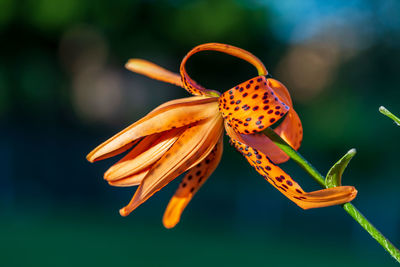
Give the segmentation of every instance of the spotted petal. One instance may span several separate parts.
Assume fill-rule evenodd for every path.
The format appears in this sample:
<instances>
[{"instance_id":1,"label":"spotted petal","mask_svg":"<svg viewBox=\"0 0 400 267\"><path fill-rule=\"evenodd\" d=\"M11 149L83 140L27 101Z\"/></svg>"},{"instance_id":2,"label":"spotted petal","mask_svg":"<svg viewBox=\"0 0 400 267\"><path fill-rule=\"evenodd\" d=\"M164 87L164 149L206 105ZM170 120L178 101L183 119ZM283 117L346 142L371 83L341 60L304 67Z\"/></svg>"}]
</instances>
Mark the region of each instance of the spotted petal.
<instances>
[{"instance_id":1,"label":"spotted petal","mask_svg":"<svg viewBox=\"0 0 400 267\"><path fill-rule=\"evenodd\" d=\"M227 134L230 138L247 145L252 147L258 150L267 155L270 160L276 164L278 164L287 161L290 157L285 153L275 144L267 137L263 133L245 134L240 134L233 130L233 128L229 126L225 120L225 129Z\"/></svg>"},{"instance_id":2,"label":"spotted petal","mask_svg":"<svg viewBox=\"0 0 400 267\"><path fill-rule=\"evenodd\" d=\"M128 205L120 210L121 216L126 216L155 193L179 175L185 171L204 154L207 155L206 151L211 151L221 136L223 127L222 124L222 118L218 115L217 115L207 120L204 120L194 124L185 131L168 151L161 158L152 168L145 178L144 178L132 199Z\"/></svg>"},{"instance_id":3,"label":"spotted petal","mask_svg":"<svg viewBox=\"0 0 400 267\"><path fill-rule=\"evenodd\" d=\"M259 75L267 75L268 73L265 67L261 61L255 56L249 52L240 48L233 46L225 44L217 43L208 43L197 46L187 53L181 63L180 71L185 89L190 93L194 95L210 95L220 94L217 92L212 90L206 89L195 82L188 74L185 66L189 58L193 55L201 51L217 51L225 53L242 59L248 62L257 68Z\"/></svg>"},{"instance_id":4,"label":"spotted petal","mask_svg":"<svg viewBox=\"0 0 400 267\"><path fill-rule=\"evenodd\" d=\"M178 103L169 104L159 108L157 108L146 116L109 139L90 152L87 158L90 162L92 162L106 154L113 152L127 145L137 139L145 136L192 124L193 123L212 117L218 112L217 98L202 98L194 97L193 99L187 98Z\"/></svg>"},{"instance_id":5,"label":"spotted petal","mask_svg":"<svg viewBox=\"0 0 400 267\"><path fill-rule=\"evenodd\" d=\"M356 197L357 191L353 186L343 186L310 192L306 192L287 174L280 168L273 163L265 154L258 150L244 144L234 139L230 140L235 147L247 160L256 170L260 174L271 184L287 197L303 209L318 208L341 204L352 201Z\"/></svg>"},{"instance_id":6,"label":"spotted petal","mask_svg":"<svg viewBox=\"0 0 400 267\"><path fill-rule=\"evenodd\" d=\"M282 102L269 85L269 81L264 76L259 76L245 82L222 94L219 99L219 108L224 118L233 129L239 133L248 134L261 131L275 123L280 119L288 112L289 108L286 104Z\"/></svg>"},{"instance_id":7,"label":"spotted petal","mask_svg":"<svg viewBox=\"0 0 400 267\"><path fill-rule=\"evenodd\" d=\"M166 228L171 228L175 226L180 220L181 215L183 211L196 193L214 171L218 165L220 161L222 155L223 147L223 136L221 135L220 139L208 156L195 166L189 170L183 179L174 195L171 199L167 207L163 217L163 223Z\"/></svg>"}]
</instances>

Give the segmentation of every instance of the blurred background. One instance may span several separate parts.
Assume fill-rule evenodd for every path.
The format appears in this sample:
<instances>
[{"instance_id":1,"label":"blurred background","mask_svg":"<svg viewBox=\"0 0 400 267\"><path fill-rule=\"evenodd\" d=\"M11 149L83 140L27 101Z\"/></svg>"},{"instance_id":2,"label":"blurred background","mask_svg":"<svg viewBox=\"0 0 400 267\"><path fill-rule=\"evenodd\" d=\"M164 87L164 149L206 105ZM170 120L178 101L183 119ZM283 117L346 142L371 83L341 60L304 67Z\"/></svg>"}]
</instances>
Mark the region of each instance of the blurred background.
<instances>
[{"instance_id":1,"label":"blurred background","mask_svg":"<svg viewBox=\"0 0 400 267\"><path fill-rule=\"evenodd\" d=\"M188 96L183 89L140 76L124 69L125 62L132 57L147 59L176 72L182 58L193 46L208 42L228 43L249 50L261 59L273 76L288 86L304 127L304 138L300 152L324 174L349 149L356 148L358 153L344 174L344 184L357 186L359 193L353 203L395 244L400 245L399 152L400 128L377 111L381 104L396 114L400 115L400 2L395 0L260 1L228 0L215 1L153 0L144 1L134 0L93 1L83 0L0 0L0 183L0 266L244 266L339 266L395 266L394 260L339 207L303 211L283 196L254 171L226 140L224 154L220 166L191 202L176 228L167 231L161 224L162 214L180 179L175 180L125 219L119 216L118 209L128 203L136 188L111 188L102 178L104 171L117 159L91 164L85 160L86 154L97 145L167 100ZM193 56L187 67L193 78L207 87L224 91L256 75L255 69L247 63L223 54L204 52ZM320 188L297 166L290 161L281 166L308 191Z\"/></svg>"}]
</instances>

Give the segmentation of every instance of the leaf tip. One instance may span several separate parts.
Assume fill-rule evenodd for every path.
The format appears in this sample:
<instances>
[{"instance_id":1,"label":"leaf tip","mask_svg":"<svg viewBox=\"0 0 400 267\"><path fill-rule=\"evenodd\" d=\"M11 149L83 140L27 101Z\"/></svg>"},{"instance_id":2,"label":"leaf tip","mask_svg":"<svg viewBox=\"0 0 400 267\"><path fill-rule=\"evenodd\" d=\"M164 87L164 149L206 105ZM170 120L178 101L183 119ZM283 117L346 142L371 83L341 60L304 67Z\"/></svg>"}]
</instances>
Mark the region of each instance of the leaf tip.
<instances>
[{"instance_id":1,"label":"leaf tip","mask_svg":"<svg viewBox=\"0 0 400 267\"><path fill-rule=\"evenodd\" d=\"M380 106L379 108L379 112L381 112L383 114L387 113L388 110L383 106Z\"/></svg>"},{"instance_id":2,"label":"leaf tip","mask_svg":"<svg viewBox=\"0 0 400 267\"><path fill-rule=\"evenodd\" d=\"M357 152L358 151L354 148L350 149L347 153L347 155L351 156L352 158Z\"/></svg>"}]
</instances>

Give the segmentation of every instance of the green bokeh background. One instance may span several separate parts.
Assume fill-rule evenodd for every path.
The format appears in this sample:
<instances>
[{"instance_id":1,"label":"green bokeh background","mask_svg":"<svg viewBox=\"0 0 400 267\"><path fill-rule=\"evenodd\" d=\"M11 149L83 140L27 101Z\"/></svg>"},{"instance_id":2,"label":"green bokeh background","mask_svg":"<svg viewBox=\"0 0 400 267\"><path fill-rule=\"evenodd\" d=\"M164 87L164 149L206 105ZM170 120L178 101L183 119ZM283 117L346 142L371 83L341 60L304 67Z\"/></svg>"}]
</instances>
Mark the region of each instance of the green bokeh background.
<instances>
[{"instance_id":1,"label":"green bokeh background","mask_svg":"<svg viewBox=\"0 0 400 267\"><path fill-rule=\"evenodd\" d=\"M289 201L257 174L227 142L220 166L191 202L177 227L171 230L164 229L161 223L162 214L179 181L179 177L126 218L118 216L118 209L128 202L135 188L111 188L102 179L103 172L116 160L112 159L92 165L85 161L85 155L98 144L167 100L188 96L183 89L131 73L122 67L132 57L145 58L176 72L185 52L199 44L209 42L229 43L250 51L261 59L273 76L288 86L304 127L304 138L300 152L324 174L350 148L356 148L358 153L344 174L343 183L356 186L359 193L353 203L395 244L400 245L399 152L400 128L377 112L381 104L396 114L400 114L400 3L394 0L370 1L248 1L240 0L157 1L19 0L0 0L0 183L0 266L314 266L395 266L394 260L339 207L303 211ZM206 87L224 91L256 75L255 70L247 63L219 53L205 52L193 57L188 66L191 75ZM315 190L319 187L296 165L289 161L281 166L307 190Z\"/></svg>"}]
</instances>

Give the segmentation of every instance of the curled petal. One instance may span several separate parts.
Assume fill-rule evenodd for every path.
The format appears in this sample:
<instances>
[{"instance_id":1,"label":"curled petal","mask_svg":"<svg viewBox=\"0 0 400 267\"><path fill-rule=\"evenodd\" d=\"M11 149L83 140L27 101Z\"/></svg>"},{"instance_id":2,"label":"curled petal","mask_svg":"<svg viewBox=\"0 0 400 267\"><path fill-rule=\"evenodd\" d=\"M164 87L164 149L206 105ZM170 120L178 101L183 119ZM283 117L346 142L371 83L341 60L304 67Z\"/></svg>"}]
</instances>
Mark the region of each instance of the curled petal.
<instances>
[{"instance_id":1,"label":"curled petal","mask_svg":"<svg viewBox=\"0 0 400 267\"><path fill-rule=\"evenodd\" d=\"M230 126L236 131L243 134L248 134L262 131L266 128L275 123L285 115L289 111L289 106L282 102L269 85L269 81L264 76L259 76L245 82L222 94L219 99L219 109Z\"/></svg>"},{"instance_id":2,"label":"curled petal","mask_svg":"<svg viewBox=\"0 0 400 267\"><path fill-rule=\"evenodd\" d=\"M250 164L260 174L271 184L280 191L284 195L303 209L318 208L341 204L349 202L355 198L357 194L357 190L352 186L342 186L326 189L310 192L306 192L287 174L280 168L270 161L268 157L260 151L245 145L231 138L231 141L238 151L242 153Z\"/></svg>"},{"instance_id":3,"label":"curled petal","mask_svg":"<svg viewBox=\"0 0 400 267\"><path fill-rule=\"evenodd\" d=\"M194 99L188 98L181 102L163 106L162 108L157 108L146 116L125 129L112 137L91 151L87 157L90 162L92 162L106 154L113 152L139 138L149 135L188 125L205 119L215 115L218 111L217 98L212 97L199 99L198 97L194 97Z\"/></svg>"},{"instance_id":4,"label":"curled petal","mask_svg":"<svg viewBox=\"0 0 400 267\"><path fill-rule=\"evenodd\" d=\"M105 172L104 178L109 181L114 181L125 177L133 174L147 168L161 158L164 154L175 142L178 138L181 133L185 130L185 126L181 128L173 129L162 133L151 135L146 137L133 149L124 157Z\"/></svg>"},{"instance_id":5,"label":"curled petal","mask_svg":"<svg viewBox=\"0 0 400 267\"><path fill-rule=\"evenodd\" d=\"M217 43L208 43L197 46L187 53L187 54L181 62L180 71L185 89L190 93L194 95L220 94L218 92L211 90L206 89L195 82L190 77L187 73L185 65L188 59L193 55L201 51L217 51L225 53L242 59L248 62L257 68L259 75L267 75L268 73L265 67L261 61L255 56L249 52L240 48L233 46L225 44Z\"/></svg>"},{"instance_id":6,"label":"curled petal","mask_svg":"<svg viewBox=\"0 0 400 267\"><path fill-rule=\"evenodd\" d=\"M167 70L153 63L146 60L140 59L130 59L124 66L129 70L146 76L150 78L154 79L173 84L178 86L183 87L183 84L180 75Z\"/></svg>"},{"instance_id":7,"label":"curled petal","mask_svg":"<svg viewBox=\"0 0 400 267\"><path fill-rule=\"evenodd\" d=\"M179 175L185 171L204 154L207 155L206 152L211 151L221 136L223 127L222 124L222 118L218 115L217 115L206 120L201 121L189 127L185 131L168 151L161 158L152 168L145 178L142 181L129 204L120 210L121 216L126 216L155 193Z\"/></svg>"},{"instance_id":8,"label":"curled petal","mask_svg":"<svg viewBox=\"0 0 400 267\"><path fill-rule=\"evenodd\" d=\"M282 102L283 102L291 108L293 107L293 104L291 99L290 94L286 87L280 82L277 80L272 78L268 78L269 85L277 95L278 95Z\"/></svg>"},{"instance_id":9,"label":"curled petal","mask_svg":"<svg viewBox=\"0 0 400 267\"><path fill-rule=\"evenodd\" d=\"M283 122L276 128L274 130L277 134L289 144L293 149L298 150L301 144L303 133L302 125L300 119L294 109L290 109Z\"/></svg>"},{"instance_id":10,"label":"curled petal","mask_svg":"<svg viewBox=\"0 0 400 267\"><path fill-rule=\"evenodd\" d=\"M293 108L292 99L291 101L290 95L287 89L283 84L278 81L274 79L268 79L270 87L275 91L275 93L279 95L280 99L290 107L290 109L288 113L280 125L273 130L282 138L293 148L296 150L300 147L303 135L303 131L301 122L299 117Z\"/></svg>"},{"instance_id":11,"label":"curled petal","mask_svg":"<svg viewBox=\"0 0 400 267\"><path fill-rule=\"evenodd\" d=\"M171 199L167 207L163 217L163 223L166 228L171 228L175 226L179 221L182 213L195 194L208 178L214 171L218 165L220 161L222 155L223 147L223 136L221 135L220 139L212 151L208 154L206 158L199 163L188 171L174 195Z\"/></svg>"}]
</instances>

